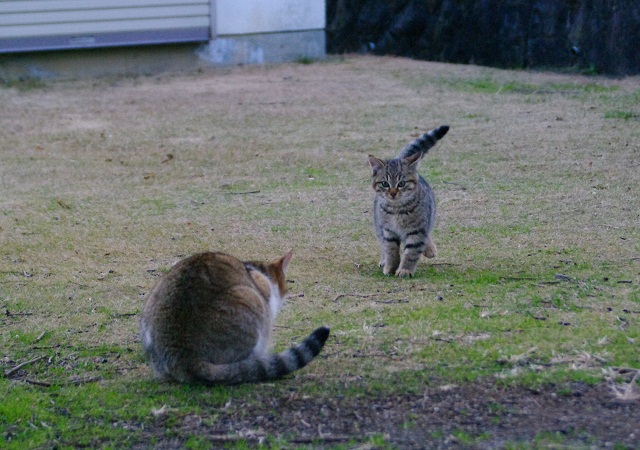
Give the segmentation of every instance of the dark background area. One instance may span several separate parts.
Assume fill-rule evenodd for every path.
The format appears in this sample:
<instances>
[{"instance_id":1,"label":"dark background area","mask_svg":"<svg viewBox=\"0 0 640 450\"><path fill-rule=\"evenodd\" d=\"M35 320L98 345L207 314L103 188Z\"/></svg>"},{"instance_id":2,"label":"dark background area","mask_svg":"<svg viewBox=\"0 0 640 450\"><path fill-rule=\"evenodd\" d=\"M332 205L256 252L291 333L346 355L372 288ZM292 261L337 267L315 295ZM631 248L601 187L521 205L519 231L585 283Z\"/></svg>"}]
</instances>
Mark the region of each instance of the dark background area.
<instances>
[{"instance_id":1,"label":"dark background area","mask_svg":"<svg viewBox=\"0 0 640 450\"><path fill-rule=\"evenodd\" d=\"M590 73L613 75L631 75L640 73L640 2L636 0L327 0L327 52L335 54L357 52L368 52L380 55L394 55L426 60L457 63L468 63L506 68L572 69Z\"/></svg>"}]
</instances>

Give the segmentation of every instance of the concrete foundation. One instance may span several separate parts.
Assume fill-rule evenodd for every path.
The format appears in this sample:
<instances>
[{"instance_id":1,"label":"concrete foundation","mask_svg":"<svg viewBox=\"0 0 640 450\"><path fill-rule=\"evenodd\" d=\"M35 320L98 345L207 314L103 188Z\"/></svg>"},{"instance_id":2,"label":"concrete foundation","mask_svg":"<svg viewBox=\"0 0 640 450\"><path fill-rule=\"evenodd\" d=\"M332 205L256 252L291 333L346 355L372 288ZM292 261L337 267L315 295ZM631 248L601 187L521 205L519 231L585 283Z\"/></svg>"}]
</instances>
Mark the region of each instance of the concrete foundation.
<instances>
[{"instance_id":1,"label":"concrete foundation","mask_svg":"<svg viewBox=\"0 0 640 450\"><path fill-rule=\"evenodd\" d=\"M262 64L290 62L302 59L324 59L326 55L325 30L312 30L291 32L248 35L223 36L206 43L137 46L131 47L111 47L88 49L33 52L0 54L0 81L8 82L29 79L48 80L111 76L122 76L151 75L169 72L190 72L206 67L245 64Z\"/></svg>"},{"instance_id":2,"label":"concrete foundation","mask_svg":"<svg viewBox=\"0 0 640 450\"><path fill-rule=\"evenodd\" d=\"M213 65L223 65L278 63L295 61L304 58L308 58L317 60L326 58L325 30L311 30L309 31L297 31L281 33L271 33L247 35L220 36L198 50L198 55L204 60Z\"/></svg>"},{"instance_id":3,"label":"concrete foundation","mask_svg":"<svg viewBox=\"0 0 640 450\"><path fill-rule=\"evenodd\" d=\"M11 81L30 79L48 80L123 75L133 76L138 75L150 75L165 72L186 71L195 70L204 63L197 57L196 52L201 44L180 44L178 45L155 45L135 47L125 47L86 49L0 54L0 80Z\"/></svg>"}]
</instances>

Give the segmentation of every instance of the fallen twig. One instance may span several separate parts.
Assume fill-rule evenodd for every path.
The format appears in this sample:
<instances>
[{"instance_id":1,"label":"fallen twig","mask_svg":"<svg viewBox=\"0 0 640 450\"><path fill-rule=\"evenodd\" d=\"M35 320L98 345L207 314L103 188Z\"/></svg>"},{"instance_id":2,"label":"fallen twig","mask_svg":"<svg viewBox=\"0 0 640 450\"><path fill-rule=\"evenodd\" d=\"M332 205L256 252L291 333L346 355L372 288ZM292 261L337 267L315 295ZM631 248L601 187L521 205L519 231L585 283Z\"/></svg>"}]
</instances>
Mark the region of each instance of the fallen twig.
<instances>
[{"instance_id":1,"label":"fallen twig","mask_svg":"<svg viewBox=\"0 0 640 450\"><path fill-rule=\"evenodd\" d=\"M39 381L30 379L26 379L25 382L29 384L46 387L51 387L51 383L47 382Z\"/></svg>"},{"instance_id":2,"label":"fallen twig","mask_svg":"<svg viewBox=\"0 0 640 450\"><path fill-rule=\"evenodd\" d=\"M139 314L137 313L114 313L110 314L110 317L115 318L127 317L136 316Z\"/></svg>"},{"instance_id":3,"label":"fallen twig","mask_svg":"<svg viewBox=\"0 0 640 450\"><path fill-rule=\"evenodd\" d=\"M20 364L9 370L4 373L4 376L7 378L11 377L12 375L18 371L23 367L27 365L32 364L46 358L46 356L40 356Z\"/></svg>"},{"instance_id":4,"label":"fallen twig","mask_svg":"<svg viewBox=\"0 0 640 450\"><path fill-rule=\"evenodd\" d=\"M56 344L52 345L34 346L30 347L35 350L47 349L60 348L61 346L61 344Z\"/></svg>"},{"instance_id":5,"label":"fallen twig","mask_svg":"<svg viewBox=\"0 0 640 450\"><path fill-rule=\"evenodd\" d=\"M625 367L611 367L610 370L615 372L616 374L621 375L627 375L634 374L634 376L639 373L640 373L640 369Z\"/></svg>"},{"instance_id":6,"label":"fallen twig","mask_svg":"<svg viewBox=\"0 0 640 450\"><path fill-rule=\"evenodd\" d=\"M260 193L262 191L258 190L255 190L251 191L245 191L231 192L227 192L228 194L235 195L243 195Z\"/></svg>"},{"instance_id":7,"label":"fallen twig","mask_svg":"<svg viewBox=\"0 0 640 450\"><path fill-rule=\"evenodd\" d=\"M349 296L351 297L366 298L370 298L378 295L380 294L354 294L342 293L335 296L332 302L336 302L340 298Z\"/></svg>"},{"instance_id":8,"label":"fallen twig","mask_svg":"<svg viewBox=\"0 0 640 450\"><path fill-rule=\"evenodd\" d=\"M34 342L35 343L39 342L46 334L46 330L44 331L38 336Z\"/></svg>"},{"instance_id":9,"label":"fallen twig","mask_svg":"<svg viewBox=\"0 0 640 450\"><path fill-rule=\"evenodd\" d=\"M533 277L527 277L509 276L503 276L498 278L501 280L508 281L534 281L537 279Z\"/></svg>"},{"instance_id":10,"label":"fallen twig","mask_svg":"<svg viewBox=\"0 0 640 450\"><path fill-rule=\"evenodd\" d=\"M289 442L299 444L329 443L353 441L361 441L363 438L363 436L349 436L337 435L335 436L327 436L305 437L295 438L290 440Z\"/></svg>"},{"instance_id":11,"label":"fallen twig","mask_svg":"<svg viewBox=\"0 0 640 450\"><path fill-rule=\"evenodd\" d=\"M10 317L11 316L22 316L33 315L33 313L14 313L10 312L6 307L5 309L5 315Z\"/></svg>"},{"instance_id":12,"label":"fallen twig","mask_svg":"<svg viewBox=\"0 0 640 450\"><path fill-rule=\"evenodd\" d=\"M260 435L249 436L235 435L214 435L212 436L207 436L207 440L211 441L215 443L222 443L244 441L258 441L266 436Z\"/></svg>"},{"instance_id":13,"label":"fallen twig","mask_svg":"<svg viewBox=\"0 0 640 450\"><path fill-rule=\"evenodd\" d=\"M86 383L97 382L102 380L102 377L97 376L99 377L92 377L70 381L68 384L73 385L80 385Z\"/></svg>"},{"instance_id":14,"label":"fallen twig","mask_svg":"<svg viewBox=\"0 0 640 450\"><path fill-rule=\"evenodd\" d=\"M407 303L410 301L407 299L391 299L387 300L374 300L375 303L385 304L402 303Z\"/></svg>"},{"instance_id":15,"label":"fallen twig","mask_svg":"<svg viewBox=\"0 0 640 450\"><path fill-rule=\"evenodd\" d=\"M392 359L392 356L381 352L379 353L365 353L359 354L355 353L350 356L353 358L374 358L372 357L379 358L387 358Z\"/></svg>"},{"instance_id":16,"label":"fallen twig","mask_svg":"<svg viewBox=\"0 0 640 450\"><path fill-rule=\"evenodd\" d=\"M604 364L608 362L606 359L600 356L593 354L589 354L589 356Z\"/></svg>"},{"instance_id":17,"label":"fallen twig","mask_svg":"<svg viewBox=\"0 0 640 450\"><path fill-rule=\"evenodd\" d=\"M559 280L560 281L567 282L571 281L571 278L563 274L555 274L555 279Z\"/></svg>"}]
</instances>

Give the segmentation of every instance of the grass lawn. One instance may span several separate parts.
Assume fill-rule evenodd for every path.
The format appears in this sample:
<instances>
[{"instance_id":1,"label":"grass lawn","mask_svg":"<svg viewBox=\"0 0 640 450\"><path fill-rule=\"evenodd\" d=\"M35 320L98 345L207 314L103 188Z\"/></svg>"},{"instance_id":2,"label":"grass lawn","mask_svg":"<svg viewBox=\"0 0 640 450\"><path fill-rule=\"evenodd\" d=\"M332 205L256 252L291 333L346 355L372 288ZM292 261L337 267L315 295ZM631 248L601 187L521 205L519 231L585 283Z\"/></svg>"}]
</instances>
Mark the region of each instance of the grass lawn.
<instances>
[{"instance_id":1,"label":"grass lawn","mask_svg":"<svg viewBox=\"0 0 640 450\"><path fill-rule=\"evenodd\" d=\"M480 383L536 390L552 387L560 394L574 383L611 385L611 399L637 403L640 342L640 78L613 79L578 75L503 70L398 59L352 56L316 63L206 70L195 74L15 84L0 87L0 373L0 448L136 447L189 448L268 446L300 447L319 443L294 431L271 432L266 424L236 425L259 411L262 418L280 414L281 402L332 398L359 404L400 393L426 397L426 389L455 389ZM275 349L286 348L323 324L333 331L322 354L307 367L276 383L227 387L181 386L156 382L142 357L136 320L150 287L177 259L202 250L223 250L243 259L275 259L292 247L294 254L288 274L290 297L278 319ZM377 265L379 252L372 225L372 192L367 155L390 158L411 139L443 123L452 128L423 161L420 171L435 189L439 216L433 237L439 251L437 259L421 261L413 279L385 277ZM394 435L364 432L333 441L321 429L300 418L324 445L394 447ZM483 437L453 433L458 443L471 445ZM231 408L237 424L220 419ZM539 445L556 441L538 432ZM193 419L209 433L194 433ZM448 437L432 432L434 442Z\"/></svg>"}]
</instances>

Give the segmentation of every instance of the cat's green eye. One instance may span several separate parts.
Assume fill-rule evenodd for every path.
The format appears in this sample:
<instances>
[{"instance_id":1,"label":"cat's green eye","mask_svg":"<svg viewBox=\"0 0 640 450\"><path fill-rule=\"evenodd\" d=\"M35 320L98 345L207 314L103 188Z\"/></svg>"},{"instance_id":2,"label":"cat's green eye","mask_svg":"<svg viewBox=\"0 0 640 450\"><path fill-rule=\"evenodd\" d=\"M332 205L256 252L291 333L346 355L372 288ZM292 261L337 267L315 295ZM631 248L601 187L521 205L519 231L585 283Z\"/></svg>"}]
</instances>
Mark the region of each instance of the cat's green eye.
<instances>
[{"instance_id":1,"label":"cat's green eye","mask_svg":"<svg viewBox=\"0 0 640 450\"><path fill-rule=\"evenodd\" d=\"M384 181L380 182L380 183L383 188L389 188L390 186L388 182L387 181Z\"/></svg>"},{"instance_id":2,"label":"cat's green eye","mask_svg":"<svg viewBox=\"0 0 640 450\"><path fill-rule=\"evenodd\" d=\"M399 187L397 188L403 188L406 184L406 182L404 181L400 181L397 186Z\"/></svg>"}]
</instances>

